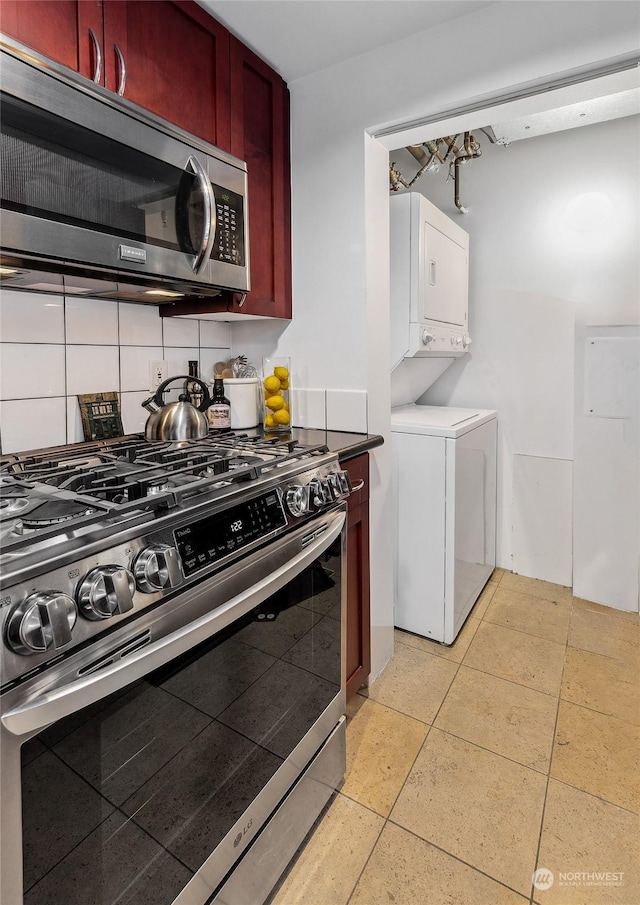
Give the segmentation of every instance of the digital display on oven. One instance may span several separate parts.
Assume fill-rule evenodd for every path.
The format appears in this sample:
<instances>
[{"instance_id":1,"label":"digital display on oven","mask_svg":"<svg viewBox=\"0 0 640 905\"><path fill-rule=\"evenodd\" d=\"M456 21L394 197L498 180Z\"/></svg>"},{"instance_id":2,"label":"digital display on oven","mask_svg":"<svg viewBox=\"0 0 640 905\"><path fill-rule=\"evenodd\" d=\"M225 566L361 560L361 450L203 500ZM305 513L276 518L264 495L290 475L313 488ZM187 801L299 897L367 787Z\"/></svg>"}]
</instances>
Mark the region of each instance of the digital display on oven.
<instances>
[{"instance_id":1,"label":"digital display on oven","mask_svg":"<svg viewBox=\"0 0 640 905\"><path fill-rule=\"evenodd\" d=\"M174 531L174 537L177 549L180 555L185 576L189 577L200 569L212 564L251 542L262 537L279 528L286 526L287 522L277 492L272 492L263 496L235 506L185 527Z\"/></svg>"}]
</instances>

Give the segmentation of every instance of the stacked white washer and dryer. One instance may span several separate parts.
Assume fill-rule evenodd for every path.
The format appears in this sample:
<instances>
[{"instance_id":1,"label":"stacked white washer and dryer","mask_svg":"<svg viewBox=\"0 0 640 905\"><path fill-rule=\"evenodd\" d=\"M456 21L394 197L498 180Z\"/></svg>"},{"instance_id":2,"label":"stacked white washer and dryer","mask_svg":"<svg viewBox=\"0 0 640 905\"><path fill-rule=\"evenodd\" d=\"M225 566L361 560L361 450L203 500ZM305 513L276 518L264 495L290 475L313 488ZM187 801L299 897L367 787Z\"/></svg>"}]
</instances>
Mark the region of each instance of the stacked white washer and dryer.
<instances>
[{"instance_id":1,"label":"stacked white washer and dryer","mask_svg":"<svg viewBox=\"0 0 640 905\"><path fill-rule=\"evenodd\" d=\"M395 626L445 644L452 644L495 567L497 413L492 410L415 404L417 400L454 360L466 354L472 340L467 331L469 234L418 193L403 193L391 197L391 307L392 403L391 420L395 517L394 534Z\"/></svg>"}]
</instances>

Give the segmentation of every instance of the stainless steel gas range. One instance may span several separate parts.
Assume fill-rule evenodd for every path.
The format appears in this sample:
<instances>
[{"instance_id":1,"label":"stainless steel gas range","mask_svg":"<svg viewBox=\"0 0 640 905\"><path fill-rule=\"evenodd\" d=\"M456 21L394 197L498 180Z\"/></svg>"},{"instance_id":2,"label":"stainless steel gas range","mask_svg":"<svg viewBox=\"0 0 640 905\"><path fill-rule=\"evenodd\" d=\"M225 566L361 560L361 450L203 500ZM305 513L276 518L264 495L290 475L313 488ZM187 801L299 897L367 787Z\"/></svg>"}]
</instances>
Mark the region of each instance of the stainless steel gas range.
<instances>
[{"instance_id":1,"label":"stainless steel gas range","mask_svg":"<svg viewBox=\"0 0 640 905\"><path fill-rule=\"evenodd\" d=\"M8 905L205 905L262 905L320 812L342 780L345 765L344 692L345 501L352 489L348 477L325 446L309 447L278 437L263 439L230 433L182 444L150 443L138 436L7 457L0 461L0 593L1 647L0 900Z\"/></svg>"}]
</instances>

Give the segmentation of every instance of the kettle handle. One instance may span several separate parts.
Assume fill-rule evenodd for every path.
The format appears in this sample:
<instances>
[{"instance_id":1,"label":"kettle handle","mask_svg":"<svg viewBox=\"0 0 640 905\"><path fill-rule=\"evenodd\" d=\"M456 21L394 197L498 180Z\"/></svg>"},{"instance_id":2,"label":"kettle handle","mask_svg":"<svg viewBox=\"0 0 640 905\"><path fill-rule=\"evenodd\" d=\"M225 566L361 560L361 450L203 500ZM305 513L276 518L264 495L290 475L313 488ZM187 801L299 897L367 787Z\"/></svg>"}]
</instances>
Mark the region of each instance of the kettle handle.
<instances>
[{"instance_id":1,"label":"kettle handle","mask_svg":"<svg viewBox=\"0 0 640 905\"><path fill-rule=\"evenodd\" d=\"M152 398L156 405L160 407L164 406L163 394L169 384L175 381L182 380L192 381L198 383L203 390L203 402L197 407L200 412L205 412L211 403L211 398L206 383L199 378L188 375L177 375L166 380L158 386L155 394Z\"/></svg>"}]
</instances>

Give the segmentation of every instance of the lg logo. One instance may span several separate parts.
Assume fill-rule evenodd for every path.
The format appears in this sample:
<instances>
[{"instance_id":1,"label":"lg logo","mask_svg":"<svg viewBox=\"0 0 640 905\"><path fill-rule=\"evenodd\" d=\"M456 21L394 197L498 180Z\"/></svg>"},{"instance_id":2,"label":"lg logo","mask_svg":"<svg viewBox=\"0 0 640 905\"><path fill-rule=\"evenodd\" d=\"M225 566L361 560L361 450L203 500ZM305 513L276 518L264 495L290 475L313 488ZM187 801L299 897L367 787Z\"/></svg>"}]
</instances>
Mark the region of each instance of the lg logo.
<instances>
[{"instance_id":1,"label":"lg logo","mask_svg":"<svg viewBox=\"0 0 640 905\"><path fill-rule=\"evenodd\" d=\"M239 832L234 839L233 845L235 849L239 846L242 841L244 836L248 833L252 826L253 820L252 822L252 818L243 829L242 832Z\"/></svg>"}]
</instances>

